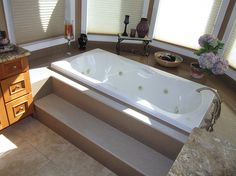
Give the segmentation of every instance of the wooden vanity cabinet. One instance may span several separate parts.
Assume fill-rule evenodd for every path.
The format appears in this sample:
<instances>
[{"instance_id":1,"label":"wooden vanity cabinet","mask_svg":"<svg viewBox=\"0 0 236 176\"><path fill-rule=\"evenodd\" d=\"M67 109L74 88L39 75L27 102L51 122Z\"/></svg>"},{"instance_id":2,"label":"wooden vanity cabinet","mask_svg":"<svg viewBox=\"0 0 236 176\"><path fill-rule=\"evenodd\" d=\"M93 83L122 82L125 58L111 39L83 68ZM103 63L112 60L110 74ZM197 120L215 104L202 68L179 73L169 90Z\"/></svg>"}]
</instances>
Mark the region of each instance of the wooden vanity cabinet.
<instances>
[{"instance_id":1,"label":"wooden vanity cabinet","mask_svg":"<svg viewBox=\"0 0 236 176\"><path fill-rule=\"evenodd\" d=\"M4 100L2 95L0 90L0 130L8 126L9 126L8 118L6 113Z\"/></svg>"},{"instance_id":2,"label":"wooden vanity cabinet","mask_svg":"<svg viewBox=\"0 0 236 176\"><path fill-rule=\"evenodd\" d=\"M32 97L30 80L29 75L29 68L28 64L27 57L20 57L22 58L11 60L13 61L7 61L0 64L0 84L1 88L0 95L0 109L1 107L0 116L0 130L4 128L33 113L33 101Z\"/></svg>"},{"instance_id":3,"label":"wooden vanity cabinet","mask_svg":"<svg viewBox=\"0 0 236 176\"><path fill-rule=\"evenodd\" d=\"M23 57L18 59L17 59L0 63L0 78L1 80L5 78L7 78L13 75L17 75L18 74L29 70L29 67L27 57Z\"/></svg>"}]
</instances>

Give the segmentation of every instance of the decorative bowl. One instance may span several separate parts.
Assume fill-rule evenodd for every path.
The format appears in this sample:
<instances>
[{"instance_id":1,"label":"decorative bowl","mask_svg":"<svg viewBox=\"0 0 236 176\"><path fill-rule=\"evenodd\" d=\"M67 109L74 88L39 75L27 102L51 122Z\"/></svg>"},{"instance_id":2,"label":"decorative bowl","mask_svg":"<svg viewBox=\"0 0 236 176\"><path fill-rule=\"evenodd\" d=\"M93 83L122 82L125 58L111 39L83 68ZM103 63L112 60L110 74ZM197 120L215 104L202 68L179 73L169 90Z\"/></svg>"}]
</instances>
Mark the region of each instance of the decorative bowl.
<instances>
[{"instance_id":1,"label":"decorative bowl","mask_svg":"<svg viewBox=\"0 0 236 176\"><path fill-rule=\"evenodd\" d=\"M180 56L176 54L168 52L157 52L153 55L155 56L155 60L162 66L167 67L176 67L180 65L183 61L183 58ZM171 60L166 60L165 58L169 58Z\"/></svg>"},{"instance_id":2,"label":"decorative bowl","mask_svg":"<svg viewBox=\"0 0 236 176\"><path fill-rule=\"evenodd\" d=\"M201 68L200 67L198 62L194 62L190 63L190 66L191 76L194 78L200 79L201 78L204 76L204 70Z\"/></svg>"}]
</instances>

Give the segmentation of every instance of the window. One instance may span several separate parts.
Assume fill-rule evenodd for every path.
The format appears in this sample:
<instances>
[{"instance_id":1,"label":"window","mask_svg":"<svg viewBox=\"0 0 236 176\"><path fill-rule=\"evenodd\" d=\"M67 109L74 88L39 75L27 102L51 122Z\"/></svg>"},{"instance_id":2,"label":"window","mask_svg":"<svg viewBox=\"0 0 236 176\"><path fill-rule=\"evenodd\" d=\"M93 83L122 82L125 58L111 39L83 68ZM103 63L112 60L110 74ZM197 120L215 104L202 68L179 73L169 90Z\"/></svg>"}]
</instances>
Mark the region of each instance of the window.
<instances>
[{"instance_id":1,"label":"window","mask_svg":"<svg viewBox=\"0 0 236 176\"><path fill-rule=\"evenodd\" d=\"M16 43L20 44L40 40L49 38L59 36L64 34L64 30L65 8L65 0L21 0L23 1L15 0L11 0L12 19L14 31Z\"/></svg>"},{"instance_id":2,"label":"window","mask_svg":"<svg viewBox=\"0 0 236 176\"><path fill-rule=\"evenodd\" d=\"M131 28L136 28L136 27L140 20L142 15L143 9L144 0L92 0L88 0L88 4L87 5L88 9L87 14L87 32L89 33L102 34L117 34L123 32L124 28L124 23L123 23L125 16L126 15L130 15L130 19L129 20L130 22L127 27L127 32L129 32Z\"/></svg>"},{"instance_id":3,"label":"window","mask_svg":"<svg viewBox=\"0 0 236 176\"><path fill-rule=\"evenodd\" d=\"M222 0L159 0L158 8L157 13L154 30L153 34L155 39L169 43L193 49L197 49L199 47L198 42L198 38L202 35L206 33L212 34L213 33L217 17L221 6Z\"/></svg>"}]
</instances>

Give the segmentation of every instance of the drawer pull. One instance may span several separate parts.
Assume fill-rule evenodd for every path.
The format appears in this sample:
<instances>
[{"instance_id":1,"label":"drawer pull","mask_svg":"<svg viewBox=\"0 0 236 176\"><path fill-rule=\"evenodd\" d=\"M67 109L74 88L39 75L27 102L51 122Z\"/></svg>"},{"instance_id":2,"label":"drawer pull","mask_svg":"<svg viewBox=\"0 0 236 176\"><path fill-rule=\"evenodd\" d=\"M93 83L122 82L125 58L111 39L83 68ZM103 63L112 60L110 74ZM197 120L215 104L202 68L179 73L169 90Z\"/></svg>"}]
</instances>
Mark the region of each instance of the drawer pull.
<instances>
[{"instance_id":1,"label":"drawer pull","mask_svg":"<svg viewBox=\"0 0 236 176\"><path fill-rule=\"evenodd\" d=\"M17 91L20 87L19 85L16 85L14 89L11 91L13 92Z\"/></svg>"},{"instance_id":2,"label":"drawer pull","mask_svg":"<svg viewBox=\"0 0 236 176\"><path fill-rule=\"evenodd\" d=\"M18 114L25 109L24 108L24 107L21 106L17 112L17 114Z\"/></svg>"},{"instance_id":3,"label":"drawer pull","mask_svg":"<svg viewBox=\"0 0 236 176\"><path fill-rule=\"evenodd\" d=\"M16 69L18 67L15 65L11 68Z\"/></svg>"}]
</instances>

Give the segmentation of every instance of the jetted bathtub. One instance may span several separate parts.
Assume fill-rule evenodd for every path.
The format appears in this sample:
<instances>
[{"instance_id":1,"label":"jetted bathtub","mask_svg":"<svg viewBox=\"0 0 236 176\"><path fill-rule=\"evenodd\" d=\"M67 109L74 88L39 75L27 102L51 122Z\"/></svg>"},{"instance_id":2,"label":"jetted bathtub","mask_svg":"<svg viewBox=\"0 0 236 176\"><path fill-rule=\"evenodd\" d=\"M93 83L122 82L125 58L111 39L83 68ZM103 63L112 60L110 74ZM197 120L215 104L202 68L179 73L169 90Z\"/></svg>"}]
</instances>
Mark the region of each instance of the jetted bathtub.
<instances>
[{"instance_id":1,"label":"jetted bathtub","mask_svg":"<svg viewBox=\"0 0 236 176\"><path fill-rule=\"evenodd\" d=\"M188 133L195 127L199 127L210 108L215 95L209 91L202 91L199 93L195 90L204 86L203 85L193 82L154 68L128 59L100 49L95 49L82 54L81 54L59 61L52 63L51 67L77 80L117 99L133 106L146 113L147 113L156 118L166 122Z\"/></svg>"}]
</instances>

